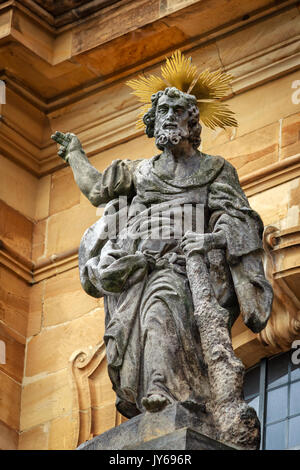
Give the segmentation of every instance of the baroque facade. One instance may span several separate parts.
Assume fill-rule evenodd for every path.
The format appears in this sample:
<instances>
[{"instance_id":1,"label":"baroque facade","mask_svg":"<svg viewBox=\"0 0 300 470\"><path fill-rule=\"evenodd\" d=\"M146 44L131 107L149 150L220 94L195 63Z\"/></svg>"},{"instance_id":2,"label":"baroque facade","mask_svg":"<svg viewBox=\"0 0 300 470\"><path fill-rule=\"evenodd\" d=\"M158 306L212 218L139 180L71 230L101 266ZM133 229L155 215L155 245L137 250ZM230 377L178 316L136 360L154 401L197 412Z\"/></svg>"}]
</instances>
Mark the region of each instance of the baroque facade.
<instances>
[{"instance_id":1,"label":"baroque facade","mask_svg":"<svg viewBox=\"0 0 300 470\"><path fill-rule=\"evenodd\" d=\"M0 122L0 347L0 449L74 449L80 443L120 423L123 418L115 411L115 399L106 370L105 350L102 341L104 329L103 301L88 296L80 286L77 255L79 242L85 230L101 216L101 208L94 208L75 185L71 171L57 155L57 147L49 137L57 130L77 133L92 164L101 171L115 158L139 159L152 157L156 151L154 143L135 127L139 104L124 83L142 73L156 73L167 55L179 48L201 69L224 70L234 75L231 95L226 98L240 123L237 129L213 131L202 128L202 150L213 155L222 155L236 167L244 190L252 206L261 216L266 227L264 241L266 250L265 269L275 293L272 315L267 327L258 335L253 333L238 319L233 328L233 345L236 353L248 369L245 396L259 407L261 419L268 420L268 401L272 391L265 394L258 406L257 370L270 390L272 364L284 361L294 341L300 338L300 251L299 247L300 159L300 58L299 50L300 8L298 1L178 0L100 0L94 1L64 0L58 3L53 0L8 0L0 4L1 117ZM287 389L290 397L298 384L299 372L288 363L284 373L292 383ZM282 420L297 419L300 410L290 403Z\"/></svg>"}]
</instances>

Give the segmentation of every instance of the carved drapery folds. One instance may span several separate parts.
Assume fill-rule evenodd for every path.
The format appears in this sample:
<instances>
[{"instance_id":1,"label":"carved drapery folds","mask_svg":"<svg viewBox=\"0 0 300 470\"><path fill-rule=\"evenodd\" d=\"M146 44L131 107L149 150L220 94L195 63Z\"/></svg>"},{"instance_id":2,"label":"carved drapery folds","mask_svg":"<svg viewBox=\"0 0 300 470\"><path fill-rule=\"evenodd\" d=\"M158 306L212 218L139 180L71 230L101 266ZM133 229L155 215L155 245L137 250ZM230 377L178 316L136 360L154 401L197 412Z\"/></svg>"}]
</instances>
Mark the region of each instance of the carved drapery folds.
<instances>
[{"instance_id":1,"label":"carved drapery folds","mask_svg":"<svg viewBox=\"0 0 300 470\"><path fill-rule=\"evenodd\" d=\"M267 226L264 232L264 246L266 255L265 264L265 270L267 278L271 282L274 292L274 298L272 312L270 319L266 327L258 336L263 345L268 346L268 351L274 353L289 349L293 341L300 336L300 226L298 226L280 231L279 229L273 226Z\"/></svg>"},{"instance_id":2,"label":"carved drapery folds","mask_svg":"<svg viewBox=\"0 0 300 470\"><path fill-rule=\"evenodd\" d=\"M271 317L265 329L255 336L265 348L267 356L290 349L293 340L300 337L300 226L282 230L273 226L267 226L264 233L265 265L266 276L271 283L274 291L274 299ZM108 383L105 354L105 346L103 341L94 347L90 347L74 352L70 359L70 369L73 385L73 414L76 425L74 429L74 447L102 432L103 414L103 398L99 392L104 383ZM125 419L115 410L115 419L113 424L118 425ZM104 389L103 394L107 393Z\"/></svg>"}]
</instances>

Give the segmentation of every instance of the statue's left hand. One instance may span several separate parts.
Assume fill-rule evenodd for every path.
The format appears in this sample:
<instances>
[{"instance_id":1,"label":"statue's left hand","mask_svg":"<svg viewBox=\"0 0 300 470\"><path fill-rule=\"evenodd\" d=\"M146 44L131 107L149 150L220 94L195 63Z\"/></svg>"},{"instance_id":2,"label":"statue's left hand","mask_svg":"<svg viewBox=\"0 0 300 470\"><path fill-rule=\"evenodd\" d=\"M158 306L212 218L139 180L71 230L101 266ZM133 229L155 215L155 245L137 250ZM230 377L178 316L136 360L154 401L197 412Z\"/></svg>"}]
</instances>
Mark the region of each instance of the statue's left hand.
<instances>
[{"instance_id":1,"label":"statue's left hand","mask_svg":"<svg viewBox=\"0 0 300 470\"><path fill-rule=\"evenodd\" d=\"M181 243L181 247L184 253L187 257L197 253L203 254L208 252L213 249L220 248L224 248L226 245L226 240L223 232L211 233L198 233L190 231L187 231L184 236Z\"/></svg>"}]
</instances>

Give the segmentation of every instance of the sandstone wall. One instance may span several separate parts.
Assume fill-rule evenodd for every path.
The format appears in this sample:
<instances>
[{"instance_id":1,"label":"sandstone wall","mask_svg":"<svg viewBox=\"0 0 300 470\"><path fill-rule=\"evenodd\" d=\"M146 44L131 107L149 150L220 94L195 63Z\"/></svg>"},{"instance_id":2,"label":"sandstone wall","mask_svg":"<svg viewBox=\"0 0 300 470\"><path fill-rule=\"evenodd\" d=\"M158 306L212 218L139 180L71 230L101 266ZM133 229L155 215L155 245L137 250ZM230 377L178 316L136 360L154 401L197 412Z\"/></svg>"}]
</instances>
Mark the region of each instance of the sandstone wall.
<instances>
[{"instance_id":1,"label":"sandstone wall","mask_svg":"<svg viewBox=\"0 0 300 470\"><path fill-rule=\"evenodd\" d=\"M138 68L131 65L134 40L120 37L117 44L123 52L121 72L115 72L116 67L112 47L107 63L100 48L92 49L91 55L74 53L74 60L49 63L51 41L42 49L44 38L41 34L36 44L26 43L24 47L15 47L15 62L11 62L12 45L3 56L1 42L0 55L12 73L19 65L39 91L34 94L16 81L7 89L7 103L1 106L0 145L0 339L6 344L7 364L0 364L0 449L73 449L83 436L98 434L122 422L114 407L115 398L107 375L104 355L97 363L95 370L84 366L85 356L78 356L76 378L74 372L76 353L83 351L102 351L101 342L104 330L103 301L87 296L80 286L77 264L77 249L84 231L101 216L101 210L96 210L78 190L71 172L56 155L57 147L49 138L55 130L76 132L80 138L92 164L101 171L115 158L147 159L156 153L154 143L134 127L138 112L136 100L124 85L126 64L131 64L127 75L136 76ZM285 291L295 311L299 311L300 261L299 246L300 103L299 41L295 39L299 31L299 8L290 1L280 14L273 13L272 7L266 18L261 17L260 9L265 2L256 0L257 18L244 25L245 18L230 32L238 1L230 14L229 7L223 13L230 16L217 38L215 29L221 26L212 19L203 6L191 7L181 16L172 15L164 20L180 42L194 35L193 42L185 48L199 67L222 68L235 75L231 97L227 101L239 121L238 130L214 131L202 129L202 151L224 156L237 168L242 184L253 208L258 211L266 225L275 225L279 232L276 242L273 272L287 283L289 291ZM282 343L275 338L276 347L250 332L239 318L233 329L233 344L236 352L248 368L263 357L288 347L294 336L289 330L289 312L280 311L273 316L288 318L286 335L288 339ZM151 57L144 66L150 74L159 70L159 61L154 58L160 44L163 25L154 23L137 32L141 41L155 33L156 41L151 54L147 48L137 51L138 57ZM104 86L98 89L92 80L86 92L83 83L105 68L109 68ZM69 53L70 36L67 32L62 34L58 50L63 58ZM199 9L208 38L197 35L199 24L195 19ZM31 48L38 54L44 54L44 59L29 54L26 48ZM84 27L80 27L83 40L74 44L84 48ZM39 71L30 76L30 66ZM78 374L81 359L83 375ZM87 44L96 38L86 37ZM24 25L24 42L28 32ZM86 65L87 73L78 63ZM28 62L25 70L22 61Z\"/></svg>"}]
</instances>

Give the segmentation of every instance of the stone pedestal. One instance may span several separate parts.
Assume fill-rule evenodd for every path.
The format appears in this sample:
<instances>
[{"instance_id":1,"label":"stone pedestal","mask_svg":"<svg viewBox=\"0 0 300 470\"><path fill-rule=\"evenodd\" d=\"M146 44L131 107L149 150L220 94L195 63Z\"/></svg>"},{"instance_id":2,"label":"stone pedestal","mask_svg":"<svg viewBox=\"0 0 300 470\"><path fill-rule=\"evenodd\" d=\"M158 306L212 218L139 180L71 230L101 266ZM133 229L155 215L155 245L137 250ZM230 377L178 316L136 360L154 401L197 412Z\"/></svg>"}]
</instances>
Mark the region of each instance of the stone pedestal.
<instances>
[{"instance_id":1,"label":"stone pedestal","mask_svg":"<svg viewBox=\"0 0 300 470\"><path fill-rule=\"evenodd\" d=\"M167 434L147 441L137 446L133 446L125 447L124 450L189 450L232 450L233 448L219 442L206 436L191 428L182 428Z\"/></svg>"},{"instance_id":2,"label":"stone pedestal","mask_svg":"<svg viewBox=\"0 0 300 470\"><path fill-rule=\"evenodd\" d=\"M158 449L163 450L212 450L231 449L233 448L216 441L217 437L210 414L206 412L204 407L187 402L170 405L160 412L153 413L147 412L137 416L122 424L80 445L77 450L154 450Z\"/></svg>"}]
</instances>

